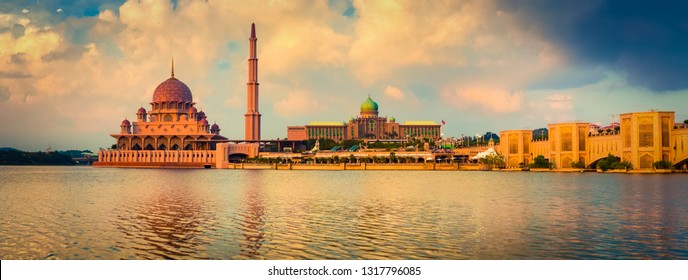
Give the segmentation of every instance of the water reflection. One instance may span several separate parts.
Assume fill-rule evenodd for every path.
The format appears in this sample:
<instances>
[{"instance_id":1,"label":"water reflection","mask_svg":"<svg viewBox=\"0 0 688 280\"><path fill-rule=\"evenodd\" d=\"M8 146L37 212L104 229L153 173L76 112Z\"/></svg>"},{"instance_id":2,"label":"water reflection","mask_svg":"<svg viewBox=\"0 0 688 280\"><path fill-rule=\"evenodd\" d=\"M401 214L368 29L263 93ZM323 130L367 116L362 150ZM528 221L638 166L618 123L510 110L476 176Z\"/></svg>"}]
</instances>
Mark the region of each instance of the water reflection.
<instances>
[{"instance_id":1,"label":"water reflection","mask_svg":"<svg viewBox=\"0 0 688 280\"><path fill-rule=\"evenodd\" d=\"M240 258L257 259L262 259L265 257L261 255L261 248L265 240L265 223L264 218L265 212L263 188L262 176L260 176L260 170L253 170L248 173L252 173L254 180L248 181L244 188L242 196L243 205L241 207L239 218L235 219L236 227L240 232L244 239L238 240Z\"/></svg>"},{"instance_id":2,"label":"water reflection","mask_svg":"<svg viewBox=\"0 0 688 280\"><path fill-rule=\"evenodd\" d=\"M125 256L126 258L145 259L203 259L208 257L204 254L205 247L210 241L207 234L216 228L216 219L212 206L197 195L193 190L197 190L185 176L177 176L173 184L165 179L156 186L144 186L149 190L144 192L140 199L136 199L115 209L115 228L123 234L126 242L117 242L123 251L130 251L134 255Z\"/></svg>"},{"instance_id":3,"label":"water reflection","mask_svg":"<svg viewBox=\"0 0 688 280\"><path fill-rule=\"evenodd\" d=\"M103 169L62 167L34 168L0 167L0 259L353 259L688 259L688 182L684 176L635 176L608 174L550 174L483 172L305 172L272 171Z\"/></svg>"}]
</instances>

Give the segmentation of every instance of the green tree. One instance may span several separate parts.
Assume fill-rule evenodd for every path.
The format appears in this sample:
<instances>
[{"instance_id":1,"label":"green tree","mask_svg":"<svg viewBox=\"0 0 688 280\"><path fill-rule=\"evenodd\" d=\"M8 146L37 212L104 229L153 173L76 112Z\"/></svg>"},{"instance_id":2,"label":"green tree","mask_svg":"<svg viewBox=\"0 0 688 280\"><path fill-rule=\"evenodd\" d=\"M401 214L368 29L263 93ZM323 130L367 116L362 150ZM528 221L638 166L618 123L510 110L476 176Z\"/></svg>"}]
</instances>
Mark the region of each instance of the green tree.
<instances>
[{"instance_id":1,"label":"green tree","mask_svg":"<svg viewBox=\"0 0 688 280\"><path fill-rule=\"evenodd\" d=\"M661 160L663 161L658 161L653 163L653 168L658 169L673 169L673 165L669 161L665 161Z\"/></svg>"},{"instance_id":2,"label":"green tree","mask_svg":"<svg viewBox=\"0 0 688 280\"><path fill-rule=\"evenodd\" d=\"M487 165L490 170L494 167L496 167L501 168L505 166L505 159L503 155L501 153L497 152L497 153L490 154L480 159L479 161L484 164Z\"/></svg>"},{"instance_id":3,"label":"green tree","mask_svg":"<svg viewBox=\"0 0 688 280\"><path fill-rule=\"evenodd\" d=\"M621 158L615 156L611 154L608 154L608 157L603 159L598 162L597 167L597 168L603 170L601 171L605 171L611 169L632 169L632 165L629 161L625 160L621 161Z\"/></svg>"},{"instance_id":4,"label":"green tree","mask_svg":"<svg viewBox=\"0 0 688 280\"><path fill-rule=\"evenodd\" d=\"M538 156L534 158L533 163L532 163L528 166L531 168L551 168L552 166L552 164L542 155L538 155Z\"/></svg>"},{"instance_id":5,"label":"green tree","mask_svg":"<svg viewBox=\"0 0 688 280\"><path fill-rule=\"evenodd\" d=\"M574 168L585 168L585 164L582 162L575 161L571 163L571 167Z\"/></svg>"}]
</instances>

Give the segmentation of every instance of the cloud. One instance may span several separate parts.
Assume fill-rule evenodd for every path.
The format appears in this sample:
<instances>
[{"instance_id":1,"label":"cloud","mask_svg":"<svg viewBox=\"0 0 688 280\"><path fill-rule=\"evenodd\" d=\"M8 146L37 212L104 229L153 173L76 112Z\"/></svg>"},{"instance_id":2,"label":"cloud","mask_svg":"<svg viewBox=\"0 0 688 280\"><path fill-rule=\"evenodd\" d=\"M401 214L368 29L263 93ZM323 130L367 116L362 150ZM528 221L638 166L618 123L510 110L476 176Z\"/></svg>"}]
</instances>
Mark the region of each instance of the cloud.
<instances>
[{"instance_id":1,"label":"cloud","mask_svg":"<svg viewBox=\"0 0 688 280\"><path fill-rule=\"evenodd\" d=\"M327 110L327 104L321 102L310 92L302 90L294 90L296 91L289 92L286 97L276 102L273 106L276 114L282 117L295 117L315 114Z\"/></svg>"},{"instance_id":2,"label":"cloud","mask_svg":"<svg viewBox=\"0 0 688 280\"><path fill-rule=\"evenodd\" d=\"M519 21L542 34L563 48L579 65L602 65L611 70L619 71L628 75L628 81L631 85L642 86L654 91L668 91L688 88L688 81L685 77L688 63L688 49L685 44L688 33L688 22L683 11L688 10L688 2L681 1L666 5L648 5L646 1L635 0L625 1L596 0L588 1L563 0L554 2L522 0L518 1L501 0L499 5L517 17Z\"/></svg>"},{"instance_id":3,"label":"cloud","mask_svg":"<svg viewBox=\"0 0 688 280\"><path fill-rule=\"evenodd\" d=\"M389 85L385 87L384 92L387 96L392 98L396 100L402 100L405 98L405 94L399 88Z\"/></svg>"},{"instance_id":4,"label":"cloud","mask_svg":"<svg viewBox=\"0 0 688 280\"><path fill-rule=\"evenodd\" d=\"M512 91L494 87L476 86L470 87L461 87L445 90L442 94L443 98L453 106L462 109L466 109L475 110L476 106L480 107L486 114L504 114L522 111L525 100L525 94L521 91Z\"/></svg>"},{"instance_id":5,"label":"cloud","mask_svg":"<svg viewBox=\"0 0 688 280\"><path fill-rule=\"evenodd\" d=\"M18 79L29 78L33 76L30 74L18 72L14 72L0 71L0 79L4 78L13 79Z\"/></svg>"}]
</instances>

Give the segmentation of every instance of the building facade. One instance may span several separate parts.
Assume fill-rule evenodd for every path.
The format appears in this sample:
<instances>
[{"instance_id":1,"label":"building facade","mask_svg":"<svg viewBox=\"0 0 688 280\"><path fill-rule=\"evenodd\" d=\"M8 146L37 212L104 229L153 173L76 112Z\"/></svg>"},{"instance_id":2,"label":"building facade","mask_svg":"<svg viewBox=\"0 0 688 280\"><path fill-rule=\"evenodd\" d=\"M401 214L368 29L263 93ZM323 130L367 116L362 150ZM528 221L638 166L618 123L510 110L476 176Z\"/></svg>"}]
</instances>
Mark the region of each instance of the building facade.
<instances>
[{"instance_id":1,"label":"building facade","mask_svg":"<svg viewBox=\"0 0 688 280\"><path fill-rule=\"evenodd\" d=\"M652 169L655 162L660 161L666 161L672 163L675 168L687 169L688 155L688 125L681 123L675 123L675 112L652 111L648 112L637 112L621 114L619 123L614 123L607 128L603 129L593 124L581 122L552 124L548 125L548 138L540 140L533 140L532 130L508 130L500 132L501 143L497 149L505 156L507 167L514 168L520 167L532 162L533 158L541 155L550 161L555 169L571 168L573 162L580 162L587 167L594 168L599 161L611 155L618 157L631 163L633 169Z\"/></svg>"},{"instance_id":2,"label":"building facade","mask_svg":"<svg viewBox=\"0 0 688 280\"><path fill-rule=\"evenodd\" d=\"M304 126L291 126L287 127L287 138L291 140L324 139L329 139L337 141L348 140L397 140L424 139L437 140L441 138L441 125L431 121L408 121L401 124L396 122L394 117L389 118L379 116L379 105L369 97L360 105L360 114L356 117L351 117L348 122L312 122Z\"/></svg>"}]
</instances>

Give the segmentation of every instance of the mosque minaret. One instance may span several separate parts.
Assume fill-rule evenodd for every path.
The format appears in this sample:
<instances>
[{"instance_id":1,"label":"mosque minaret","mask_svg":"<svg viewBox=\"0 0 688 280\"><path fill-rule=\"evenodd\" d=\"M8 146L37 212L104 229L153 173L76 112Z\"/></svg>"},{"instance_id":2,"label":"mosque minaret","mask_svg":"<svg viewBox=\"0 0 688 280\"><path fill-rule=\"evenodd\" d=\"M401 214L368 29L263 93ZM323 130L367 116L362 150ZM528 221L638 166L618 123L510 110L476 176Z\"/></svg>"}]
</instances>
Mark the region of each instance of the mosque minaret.
<instances>
[{"instance_id":1,"label":"mosque minaret","mask_svg":"<svg viewBox=\"0 0 688 280\"><path fill-rule=\"evenodd\" d=\"M257 38L255 32L255 24L252 23L251 29L250 46L250 54L248 67L247 100L247 111L245 115L245 140L260 140L261 136L260 134L261 130L261 115L259 112L259 94L258 71L257 46Z\"/></svg>"}]
</instances>

